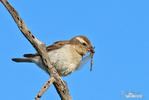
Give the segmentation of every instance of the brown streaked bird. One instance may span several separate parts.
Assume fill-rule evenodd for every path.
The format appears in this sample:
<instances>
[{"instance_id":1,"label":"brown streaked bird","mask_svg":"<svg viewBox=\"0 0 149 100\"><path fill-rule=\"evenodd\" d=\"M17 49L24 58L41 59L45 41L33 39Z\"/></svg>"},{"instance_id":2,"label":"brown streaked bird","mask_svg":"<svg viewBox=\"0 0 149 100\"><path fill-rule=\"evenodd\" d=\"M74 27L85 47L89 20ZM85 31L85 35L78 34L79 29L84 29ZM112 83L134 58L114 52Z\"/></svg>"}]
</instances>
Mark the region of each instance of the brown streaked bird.
<instances>
[{"instance_id":1,"label":"brown streaked bird","mask_svg":"<svg viewBox=\"0 0 149 100\"><path fill-rule=\"evenodd\" d=\"M95 53L93 46L92 46L90 41L87 37L83 36L77 36L68 41L58 41L51 45L47 47L48 56L49 56L51 63L57 70L60 76L65 76L70 74L76 70L77 70L82 60L84 55L86 55L89 51L91 54ZM47 68L43 63L38 53L34 53L36 54L24 54L24 57L27 57L25 58L12 58L13 61L18 62L29 62L37 64L39 67L48 73Z\"/></svg>"}]
</instances>

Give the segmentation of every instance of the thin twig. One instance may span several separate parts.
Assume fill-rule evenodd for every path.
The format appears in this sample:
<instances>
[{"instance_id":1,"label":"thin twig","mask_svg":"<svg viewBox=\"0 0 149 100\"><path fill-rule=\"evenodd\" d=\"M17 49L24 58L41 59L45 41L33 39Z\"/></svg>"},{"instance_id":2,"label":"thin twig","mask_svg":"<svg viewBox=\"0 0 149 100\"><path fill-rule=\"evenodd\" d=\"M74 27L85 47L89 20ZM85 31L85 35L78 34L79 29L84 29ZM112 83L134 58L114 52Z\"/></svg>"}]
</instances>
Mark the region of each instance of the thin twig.
<instances>
[{"instance_id":1,"label":"thin twig","mask_svg":"<svg viewBox=\"0 0 149 100\"><path fill-rule=\"evenodd\" d=\"M41 97L46 91L55 80L54 77L50 77L52 78L49 78L45 84L43 86L35 98L36 100L40 100Z\"/></svg>"},{"instance_id":2,"label":"thin twig","mask_svg":"<svg viewBox=\"0 0 149 100\"><path fill-rule=\"evenodd\" d=\"M30 42L40 55L45 66L47 66L48 70L48 72L50 75L50 76L55 78L55 82L53 83L58 93L61 98L61 100L72 100L72 99L70 95L66 84L62 84L64 83L60 76L59 75L56 69L51 65L50 60L47 54L46 45L41 42L35 37L24 23L24 22L20 17L16 10L11 6L7 0L0 0L2 3L7 9L13 18L16 23L18 27L22 33L28 40Z\"/></svg>"}]
</instances>

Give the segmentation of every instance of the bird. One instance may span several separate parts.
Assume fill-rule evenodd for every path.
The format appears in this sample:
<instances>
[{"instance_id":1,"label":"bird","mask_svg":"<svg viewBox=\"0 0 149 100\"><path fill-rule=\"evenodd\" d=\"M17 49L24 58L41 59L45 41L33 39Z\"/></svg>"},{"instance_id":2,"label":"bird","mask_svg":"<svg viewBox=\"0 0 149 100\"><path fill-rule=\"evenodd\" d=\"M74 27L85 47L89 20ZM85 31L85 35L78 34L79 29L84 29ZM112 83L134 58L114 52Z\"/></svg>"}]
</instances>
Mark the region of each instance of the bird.
<instances>
[{"instance_id":1,"label":"bird","mask_svg":"<svg viewBox=\"0 0 149 100\"><path fill-rule=\"evenodd\" d=\"M57 71L60 76L66 76L70 74L78 69L81 62L83 60L83 56L89 53L90 51L90 54L94 54L95 52L94 48L91 43L89 39L85 36L81 35L80 36L76 36L69 40L64 40L55 42L51 45L46 47L47 52L48 56L50 59L51 64L55 67ZM40 56L38 53L34 53L36 54L26 54L22 55L26 58L12 58L12 61L17 62L27 62L34 63L46 72L48 73L48 68L44 65Z\"/></svg>"}]
</instances>

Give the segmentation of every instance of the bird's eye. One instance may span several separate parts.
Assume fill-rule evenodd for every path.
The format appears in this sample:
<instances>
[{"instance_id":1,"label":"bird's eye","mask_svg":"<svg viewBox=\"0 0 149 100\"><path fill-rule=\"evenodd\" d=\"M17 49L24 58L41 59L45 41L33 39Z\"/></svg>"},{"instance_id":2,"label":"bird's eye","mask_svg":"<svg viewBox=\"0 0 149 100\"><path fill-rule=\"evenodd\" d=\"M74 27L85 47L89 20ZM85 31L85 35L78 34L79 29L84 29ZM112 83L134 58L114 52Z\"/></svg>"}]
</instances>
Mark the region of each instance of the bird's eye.
<instances>
[{"instance_id":1,"label":"bird's eye","mask_svg":"<svg viewBox=\"0 0 149 100\"><path fill-rule=\"evenodd\" d=\"M86 43L82 43L84 47L85 46L88 45Z\"/></svg>"}]
</instances>

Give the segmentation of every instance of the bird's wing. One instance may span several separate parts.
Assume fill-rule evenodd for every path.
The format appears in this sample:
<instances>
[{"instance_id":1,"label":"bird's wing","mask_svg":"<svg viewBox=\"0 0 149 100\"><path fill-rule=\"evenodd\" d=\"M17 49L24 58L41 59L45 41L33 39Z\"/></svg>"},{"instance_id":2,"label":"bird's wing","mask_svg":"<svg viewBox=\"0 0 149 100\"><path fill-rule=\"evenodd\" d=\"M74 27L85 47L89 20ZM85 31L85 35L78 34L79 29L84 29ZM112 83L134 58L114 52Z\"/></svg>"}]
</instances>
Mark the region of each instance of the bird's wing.
<instances>
[{"instance_id":1,"label":"bird's wing","mask_svg":"<svg viewBox=\"0 0 149 100\"><path fill-rule=\"evenodd\" d=\"M77 70L80 70L84 65L88 63L88 62L91 58L91 53L89 53L85 55L80 63L79 68L78 66Z\"/></svg>"},{"instance_id":2,"label":"bird's wing","mask_svg":"<svg viewBox=\"0 0 149 100\"><path fill-rule=\"evenodd\" d=\"M47 47L47 51L49 51L61 48L62 47L66 44L69 44L71 42L67 41L58 41L54 43L54 44Z\"/></svg>"},{"instance_id":3,"label":"bird's wing","mask_svg":"<svg viewBox=\"0 0 149 100\"><path fill-rule=\"evenodd\" d=\"M55 42L55 43L51 45L46 47L47 51L48 52L52 50L54 50L58 49L62 47L66 44L70 44L70 42L68 41L59 41ZM37 53L33 54L25 54L22 56L27 57L35 57L40 55Z\"/></svg>"}]
</instances>

